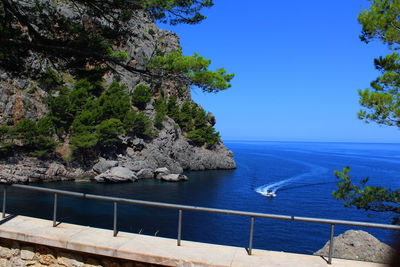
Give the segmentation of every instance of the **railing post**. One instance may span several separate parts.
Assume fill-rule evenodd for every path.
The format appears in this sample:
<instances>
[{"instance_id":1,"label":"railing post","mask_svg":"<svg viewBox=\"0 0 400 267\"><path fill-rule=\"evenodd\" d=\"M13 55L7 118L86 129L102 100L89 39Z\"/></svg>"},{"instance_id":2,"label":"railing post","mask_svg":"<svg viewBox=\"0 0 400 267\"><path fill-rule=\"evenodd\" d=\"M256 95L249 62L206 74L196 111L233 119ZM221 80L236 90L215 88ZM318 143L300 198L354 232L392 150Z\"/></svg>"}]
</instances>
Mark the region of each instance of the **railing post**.
<instances>
[{"instance_id":1,"label":"railing post","mask_svg":"<svg viewBox=\"0 0 400 267\"><path fill-rule=\"evenodd\" d=\"M55 193L54 196L54 202L53 217L53 227L56 227L57 223L56 218L57 220L57 193Z\"/></svg>"},{"instance_id":2,"label":"railing post","mask_svg":"<svg viewBox=\"0 0 400 267\"><path fill-rule=\"evenodd\" d=\"M328 264L332 264L333 247L334 245L334 226L336 225L332 224L331 225L330 241L329 248L329 255Z\"/></svg>"},{"instance_id":3,"label":"railing post","mask_svg":"<svg viewBox=\"0 0 400 267\"><path fill-rule=\"evenodd\" d=\"M177 242L177 246L180 246L181 244L181 236L182 220L182 210L179 210L178 225L178 233Z\"/></svg>"},{"instance_id":4,"label":"railing post","mask_svg":"<svg viewBox=\"0 0 400 267\"><path fill-rule=\"evenodd\" d=\"M253 238L254 222L254 217L251 217L250 233L249 242L248 254L250 255L252 254Z\"/></svg>"},{"instance_id":5,"label":"railing post","mask_svg":"<svg viewBox=\"0 0 400 267\"><path fill-rule=\"evenodd\" d=\"M2 214L2 218L4 219L6 215L6 195L7 187L5 186L3 186L3 201Z\"/></svg>"},{"instance_id":6,"label":"railing post","mask_svg":"<svg viewBox=\"0 0 400 267\"><path fill-rule=\"evenodd\" d=\"M114 237L117 236L117 202L114 202L114 210L113 225L113 235Z\"/></svg>"}]
</instances>

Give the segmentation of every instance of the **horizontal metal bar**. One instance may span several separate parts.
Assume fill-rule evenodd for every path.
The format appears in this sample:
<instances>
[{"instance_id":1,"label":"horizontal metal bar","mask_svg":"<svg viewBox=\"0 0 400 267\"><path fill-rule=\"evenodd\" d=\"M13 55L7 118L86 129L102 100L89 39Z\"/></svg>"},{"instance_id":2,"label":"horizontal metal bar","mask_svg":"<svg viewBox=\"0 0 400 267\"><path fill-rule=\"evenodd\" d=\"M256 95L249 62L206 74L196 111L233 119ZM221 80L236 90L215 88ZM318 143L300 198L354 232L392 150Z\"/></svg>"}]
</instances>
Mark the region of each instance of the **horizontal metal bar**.
<instances>
[{"instance_id":1,"label":"horizontal metal bar","mask_svg":"<svg viewBox=\"0 0 400 267\"><path fill-rule=\"evenodd\" d=\"M16 184L8 185L8 186L13 188L24 189L29 190L42 192L49 193L56 193L62 195L77 197L84 198L85 194L83 193L69 191L54 189L39 187L26 185Z\"/></svg>"},{"instance_id":2,"label":"horizontal metal bar","mask_svg":"<svg viewBox=\"0 0 400 267\"><path fill-rule=\"evenodd\" d=\"M202 207L183 205L158 202L144 201L142 200L128 199L116 197L110 197L88 194L86 194L84 198L91 199L109 201L113 201L123 203L140 205L167 208L176 209L197 211L213 213L218 213L223 214L244 216L255 217L268 218L275 219L288 220L292 220L292 216L278 215L272 214L258 213L239 211L223 209L219 209Z\"/></svg>"},{"instance_id":3,"label":"horizontal metal bar","mask_svg":"<svg viewBox=\"0 0 400 267\"><path fill-rule=\"evenodd\" d=\"M378 228L383 229L400 230L400 226L396 225L383 224L354 221L341 220L325 219L316 218L302 217L293 217L294 222L295 221L299 221L315 223L331 224L340 225L356 226L361 227Z\"/></svg>"},{"instance_id":4,"label":"horizontal metal bar","mask_svg":"<svg viewBox=\"0 0 400 267\"><path fill-rule=\"evenodd\" d=\"M394 225L364 222L341 220L324 219L318 218L292 216L272 214L249 212L240 211L223 209L219 209L184 205L148 201L105 196L81 193L62 190L52 189L18 184L6 185L13 188L30 190L48 193L57 193L57 194L90 199L123 203L156 207L167 208L182 210L187 210L203 212L215 213L233 215L252 217L265 218L283 220L288 220L327 224L344 225L354 226L375 228L396 230L400 230L400 226Z\"/></svg>"}]
</instances>

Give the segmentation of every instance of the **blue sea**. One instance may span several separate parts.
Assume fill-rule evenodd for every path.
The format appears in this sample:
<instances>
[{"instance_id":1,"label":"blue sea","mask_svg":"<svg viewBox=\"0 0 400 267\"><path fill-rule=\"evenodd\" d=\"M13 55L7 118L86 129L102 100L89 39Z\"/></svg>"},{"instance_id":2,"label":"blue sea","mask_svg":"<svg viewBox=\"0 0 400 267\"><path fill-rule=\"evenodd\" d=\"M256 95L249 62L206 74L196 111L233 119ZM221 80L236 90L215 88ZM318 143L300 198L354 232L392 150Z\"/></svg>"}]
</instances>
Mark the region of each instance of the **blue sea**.
<instances>
[{"instance_id":1,"label":"blue sea","mask_svg":"<svg viewBox=\"0 0 400 267\"><path fill-rule=\"evenodd\" d=\"M333 171L340 170L348 164L354 183L368 176L370 185L382 185L396 190L400 188L400 144L343 143L309 142L265 142L229 141L224 144L233 151L237 166L237 170L223 170L192 172L185 173L189 178L188 182L171 183L152 180L143 180L134 183L110 184L63 182L33 184L39 186L88 193L137 199L236 210L287 215L384 223L391 223L391 213L376 213L344 207L342 202L334 199L331 193L336 189L336 180ZM323 247L330 235L330 225L317 224L256 218L254 226L254 248L310 254ZM228 215L183 211L182 240L188 240L247 247L249 240L250 218ZM176 238L177 230L178 212L174 210L123 204L118 204L118 230L122 231ZM113 204L109 202L81 199L59 196L58 209L58 217L59 221L112 229L113 223ZM7 197L7 211L16 214L52 219L53 197L47 194L17 190L10 190ZM366 229L358 228L369 232L385 243L393 244L394 232L388 230ZM352 227L335 226L335 235L342 233ZM276 197L272 198L263 195L268 189L276 192Z\"/></svg>"}]
</instances>

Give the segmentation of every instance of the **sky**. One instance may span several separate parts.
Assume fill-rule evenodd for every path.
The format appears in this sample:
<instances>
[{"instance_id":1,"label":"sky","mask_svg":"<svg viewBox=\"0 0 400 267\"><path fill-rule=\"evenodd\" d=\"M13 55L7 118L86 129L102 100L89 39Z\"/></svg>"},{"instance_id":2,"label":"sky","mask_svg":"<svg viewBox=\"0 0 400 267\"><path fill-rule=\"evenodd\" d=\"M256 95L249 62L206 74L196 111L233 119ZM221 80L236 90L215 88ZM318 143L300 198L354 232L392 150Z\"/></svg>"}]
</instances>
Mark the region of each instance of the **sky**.
<instances>
[{"instance_id":1,"label":"sky","mask_svg":"<svg viewBox=\"0 0 400 267\"><path fill-rule=\"evenodd\" d=\"M369 6L368 0L340 0L336 1L312 0L300 1L296 0L278 1L253 0L249 1L223 0L214 0L214 6L203 12L208 18L198 25L182 25L174 26L159 24L160 28L171 30L179 35L184 55L191 55L195 52L212 61L211 70L222 66L230 73L235 73L231 88L216 94L204 93L198 88L192 88L192 99L214 114L217 121L216 128L223 140L305 141L354 142L400 142L400 130L395 127L380 126L374 123L367 124L356 117L360 107L357 89L365 89L379 74L373 64L373 59L390 53L389 49L379 42L366 44L360 41L361 26L356 19L360 10Z\"/></svg>"}]
</instances>

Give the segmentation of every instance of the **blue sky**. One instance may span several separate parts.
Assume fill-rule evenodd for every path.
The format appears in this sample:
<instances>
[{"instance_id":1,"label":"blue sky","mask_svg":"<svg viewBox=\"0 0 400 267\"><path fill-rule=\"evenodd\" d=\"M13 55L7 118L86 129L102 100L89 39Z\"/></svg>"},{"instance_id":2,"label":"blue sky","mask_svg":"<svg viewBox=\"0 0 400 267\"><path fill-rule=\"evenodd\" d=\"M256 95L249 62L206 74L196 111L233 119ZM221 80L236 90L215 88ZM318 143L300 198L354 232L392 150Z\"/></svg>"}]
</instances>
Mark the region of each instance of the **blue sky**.
<instances>
[{"instance_id":1,"label":"blue sky","mask_svg":"<svg viewBox=\"0 0 400 267\"><path fill-rule=\"evenodd\" d=\"M212 60L212 68L223 67L229 72L235 73L231 89L215 94L202 93L200 89L192 89L192 98L215 115L217 120L216 127L224 140L308 141L400 142L400 130L394 127L379 126L373 123L367 124L357 119L356 113L360 110L357 90L367 88L370 82L378 76L373 64L373 58L388 54L389 50L378 42L367 44L361 42L358 37L361 29L356 17L362 8L368 7L368 0L336 1L311 0L301 1L276 1L254 0L245 2L241 1L215 0L215 6L203 12L209 17L199 25L187 25L171 26L160 24L161 28L171 30L179 35L184 54L191 55L195 52Z\"/></svg>"}]
</instances>

